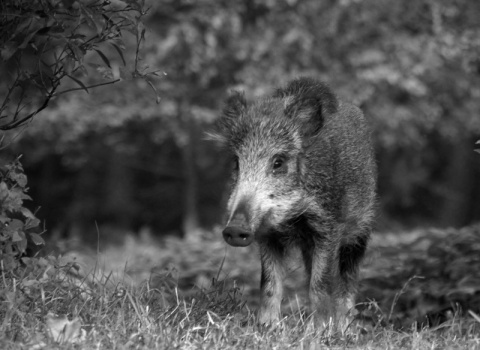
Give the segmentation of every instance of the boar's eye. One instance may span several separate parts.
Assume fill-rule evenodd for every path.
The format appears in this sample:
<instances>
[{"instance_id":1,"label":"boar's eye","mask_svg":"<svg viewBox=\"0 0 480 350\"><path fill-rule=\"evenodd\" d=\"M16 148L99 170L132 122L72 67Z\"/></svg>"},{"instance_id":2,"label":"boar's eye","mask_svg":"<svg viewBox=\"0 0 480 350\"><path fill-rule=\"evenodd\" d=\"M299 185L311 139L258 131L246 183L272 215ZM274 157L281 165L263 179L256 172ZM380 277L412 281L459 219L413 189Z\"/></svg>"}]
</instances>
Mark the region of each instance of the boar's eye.
<instances>
[{"instance_id":1,"label":"boar's eye","mask_svg":"<svg viewBox=\"0 0 480 350\"><path fill-rule=\"evenodd\" d=\"M235 155L232 160L232 170L237 171L239 168L239 161L238 156Z\"/></svg>"},{"instance_id":2,"label":"boar's eye","mask_svg":"<svg viewBox=\"0 0 480 350\"><path fill-rule=\"evenodd\" d=\"M273 158L272 166L272 170L273 174L278 174L285 173L287 172L286 159L285 157L281 155L278 155Z\"/></svg>"}]
</instances>

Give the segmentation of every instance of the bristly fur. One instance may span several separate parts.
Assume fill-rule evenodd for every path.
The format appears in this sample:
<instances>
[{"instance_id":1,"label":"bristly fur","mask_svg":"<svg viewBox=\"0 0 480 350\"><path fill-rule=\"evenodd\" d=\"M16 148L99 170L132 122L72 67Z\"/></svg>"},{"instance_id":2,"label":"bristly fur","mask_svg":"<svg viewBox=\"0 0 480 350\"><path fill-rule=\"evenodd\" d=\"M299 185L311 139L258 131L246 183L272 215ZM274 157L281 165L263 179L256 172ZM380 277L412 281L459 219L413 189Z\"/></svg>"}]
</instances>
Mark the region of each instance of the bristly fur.
<instances>
[{"instance_id":1,"label":"bristly fur","mask_svg":"<svg viewBox=\"0 0 480 350\"><path fill-rule=\"evenodd\" d=\"M213 132L208 133L208 138L231 147L238 144L244 135L248 135L252 129L258 128L277 132L283 130L285 135L292 135L294 131L307 138L317 134L323 125L325 116L337 113L338 103L336 96L325 84L309 78L297 78L282 88L276 89L272 95L264 100L249 106L242 92L234 91L226 100L222 113L222 117L217 120ZM279 106L279 100L283 101L284 110L279 113L271 113L272 105Z\"/></svg>"},{"instance_id":2,"label":"bristly fur","mask_svg":"<svg viewBox=\"0 0 480 350\"><path fill-rule=\"evenodd\" d=\"M255 240L260 246L262 265L262 297L259 323L268 323L279 319L285 258L291 246L299 246L308 276L311 305L319 320L328 322L331 316L338 323L345 323L348 309L353 307L358 267L366 248L374 216L376 170L369 130L361 111L354 106L339 100L325 84L309 78L299 78L278 89L270 96L248 104L242 93L235 92L227 99L221 118L216 122L214 137L230 149L239 164L234 171L232 191L228 204L229 218L227 226L223 232L225 238L231 245L244 246Z\"/></svg>"}]
</instances>

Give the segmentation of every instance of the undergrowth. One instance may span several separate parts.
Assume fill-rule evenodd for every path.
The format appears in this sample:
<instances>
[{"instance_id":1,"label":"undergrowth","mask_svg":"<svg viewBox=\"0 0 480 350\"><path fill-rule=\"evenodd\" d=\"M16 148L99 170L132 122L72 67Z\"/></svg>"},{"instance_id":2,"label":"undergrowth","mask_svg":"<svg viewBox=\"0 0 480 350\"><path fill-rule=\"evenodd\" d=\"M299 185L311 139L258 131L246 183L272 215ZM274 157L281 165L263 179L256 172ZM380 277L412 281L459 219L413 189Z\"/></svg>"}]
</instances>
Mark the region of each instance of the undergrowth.
<instances>
[{"instance_id":1,"label":"undergrowth","mask_svg":"<svg viewBox=\"0 0 480 350\"><path fill-rule=\"evenodd\" d=\"M394 320L400 313L395 311L398 305L385 305L383 300L365 301L358 305L359 317L345 334L317 327L302 308L285 312L285 317L274 327L257 326L254 308L249 306L249 289L245 289L231 276L225 278L225 270L232 267L224 254L219 254L217 270L211 270L211 279L206 286L189 285L182 280L182 272L172 267L165 269L151 269L150 278L134 282L127 276L140 267L127 267L119 274L96 262L89 267L68 255L57 257L23 258L19 267L11 271L3 271L1 277L1 314L0 348L5 349L77 349L82 348L121 349L296 349L342 348L375 349L473 349L480 348L480 319L476 312L462 313L457 308L445 321L434 326L413 322L408 326L399 326ZM156 251L160 261L172 261L171 255L179 252L171 246L183 247L182 256L198 256L199 243L189 243L179 239L168 238L168 243L157 242ZM397 291L394 303L401 304L413 280ZM129 241L127 248L146 259L141 239L135 249ZM219 249L212 240L207 240L213 250ZM117 254L122 255L125 248L117 247ZM151 247L156 245L149 241L143 243ZM249 266L245 259L237 262ZM212 253L204 246L204 254Z\"/></svg>"}]
</instances>

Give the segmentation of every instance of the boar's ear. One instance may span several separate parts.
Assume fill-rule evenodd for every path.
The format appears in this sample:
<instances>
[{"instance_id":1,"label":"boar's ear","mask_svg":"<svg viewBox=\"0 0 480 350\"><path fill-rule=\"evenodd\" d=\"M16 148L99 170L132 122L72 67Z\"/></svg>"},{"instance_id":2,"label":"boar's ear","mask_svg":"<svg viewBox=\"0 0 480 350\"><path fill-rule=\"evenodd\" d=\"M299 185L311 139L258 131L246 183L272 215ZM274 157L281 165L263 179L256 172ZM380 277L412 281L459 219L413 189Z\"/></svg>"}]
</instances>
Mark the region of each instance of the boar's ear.
<instances>
[{"instance_id":1,"label":"boar's ear","mask_svg":"<svg viewBox=\"0 0 480 350\"><path fill-rule=\"evenodd\" d=\"M246 109L247 103L243 92L233 91L231 95L226 99L223 111L223 115L228 118L235 118L239 116Z\"/></svg>"},{"instance_id":2,"label":"boar's ear","mask_svg":"<svg viewBox=\"0 0 480 350\"><path fill-rule=\"evenodd\" d=\"M214 127L212 131L206 133L206 140L210 140L222 144L227 144L228 141L231 135L230 134L232 131L232 125L237 118L241 115L246 108L247 104L243 93L238 91L233 91L231 95L227 99L225 102L222 114L219 119L215 122Z\"/></svg>"},{"instance_id":3,"label":"boar's ear","mask_svg":"<svg viewBox=\"0 0 480 350\"><path fill-rule=\"evenodd\" d=\"M337 98L329 88L325 84L309 78L300 78L290 82L286 87L275 92L274 97L283 98L285 105L285 115L290 118L298 120L301 124L301 132L304 137L314 136L322 128L325 116L336 112L338 107Z\"/></svg>"}]
</instances>

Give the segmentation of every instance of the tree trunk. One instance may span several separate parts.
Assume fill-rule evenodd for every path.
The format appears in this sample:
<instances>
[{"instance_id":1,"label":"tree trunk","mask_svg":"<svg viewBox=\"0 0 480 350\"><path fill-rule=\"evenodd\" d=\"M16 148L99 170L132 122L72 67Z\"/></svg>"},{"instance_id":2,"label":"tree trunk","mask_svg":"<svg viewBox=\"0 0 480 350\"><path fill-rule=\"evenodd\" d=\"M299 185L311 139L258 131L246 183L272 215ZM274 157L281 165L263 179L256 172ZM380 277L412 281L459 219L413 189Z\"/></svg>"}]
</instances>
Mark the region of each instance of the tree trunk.
<instances>
[{"instance_id":1,"label":"tree trunk","mask_svg":"<svg viewBox=\"0 0 480 350\"><path fill-rule=\"evenodd\" d=\"M107 169L105 181L104 203L105 217L109 225L124 230L130 230L132 225L133 219L136 212L136 207L133 199L132 192L133 181L131 171L127 163L127 158L121 153L113 149L108 152Z\"/></svg>"}]
</instances>

